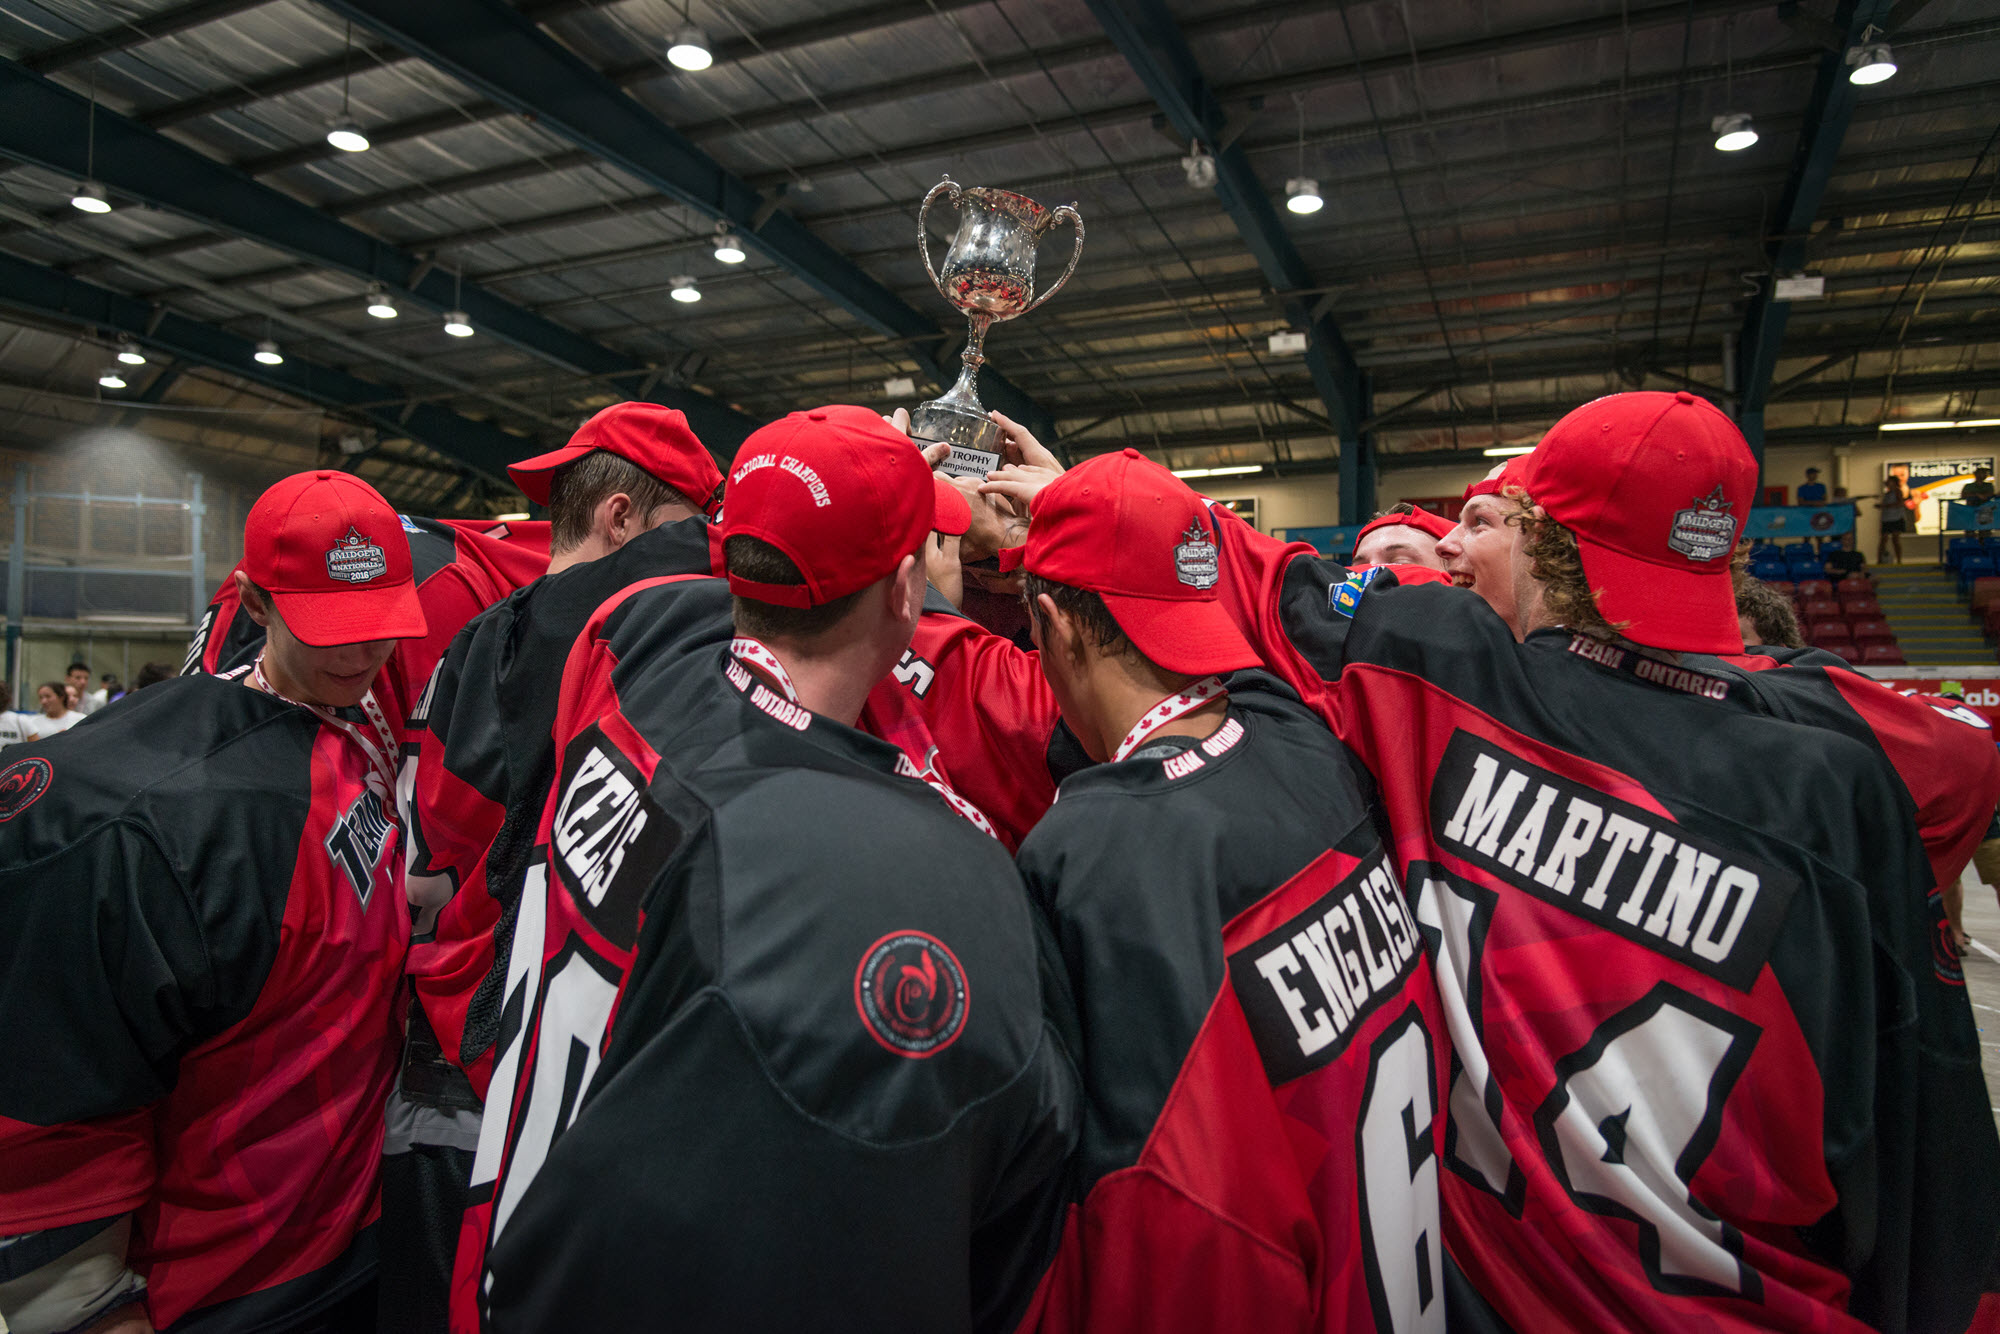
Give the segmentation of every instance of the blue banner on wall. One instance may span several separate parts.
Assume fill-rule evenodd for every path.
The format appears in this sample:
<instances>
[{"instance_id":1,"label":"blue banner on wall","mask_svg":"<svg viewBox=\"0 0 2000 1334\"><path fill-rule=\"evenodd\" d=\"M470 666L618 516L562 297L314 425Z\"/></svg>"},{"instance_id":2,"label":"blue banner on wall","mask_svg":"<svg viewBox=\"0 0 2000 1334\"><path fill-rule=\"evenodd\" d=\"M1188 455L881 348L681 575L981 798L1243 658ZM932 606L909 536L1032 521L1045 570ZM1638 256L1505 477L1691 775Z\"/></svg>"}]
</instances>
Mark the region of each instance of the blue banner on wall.
<instances>
[{"instance_id":1,"label":"blue banner on wall","mask_svg":"<svg viewBox=\"0 0 2000 1334\"><path fill-rule=\"evenodd\" d=\"M1741 535L1742 540L1800 540L1837 536L1854 531L1856 519L1855 505L1850 502L1824 506L1756 507L1750 510Z\"/></svg>"},{"instance_id":2,"label":"blue banner on wall","mask_svg":"<svg viewBox=\"0 0 2000 1334\"><path fill-rule=\"evenodd\" d=\"M2000 502L1991 502L1981 505L1968 505L1953 501L1945 505L1944 529L1955 531L1988 531L1997 527L1996 520L2000 520Z\"/></svg>"},{"instance_id":3,"label":"blue banner on wall","mask_svg":"<svg viewBox=\"0 0 2000 1334\"><path fill-rule=\"evenodd\" d=\"M1364 524L1349 525L1297 527L1278 530L1286 541L1301 541L1309 543L1320 553L1331 556L1343 556L1351 553Z\"/></svg>"}]
</instances>

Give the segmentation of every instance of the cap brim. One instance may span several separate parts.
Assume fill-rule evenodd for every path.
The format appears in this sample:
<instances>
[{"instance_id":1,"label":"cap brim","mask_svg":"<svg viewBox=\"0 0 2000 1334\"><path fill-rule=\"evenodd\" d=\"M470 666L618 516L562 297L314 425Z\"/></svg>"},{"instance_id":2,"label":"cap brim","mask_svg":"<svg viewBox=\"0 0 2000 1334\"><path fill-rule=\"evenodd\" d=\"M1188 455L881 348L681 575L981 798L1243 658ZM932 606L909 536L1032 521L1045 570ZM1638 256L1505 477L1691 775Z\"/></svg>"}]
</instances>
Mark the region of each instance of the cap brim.
<instances>
[{"instance_id":1,"label":"cap brim","mask_svg":"<svg viewBox=\"0 0 2000 1334\"><path fill-rule=\"evenodd\" d=\"M1001 573L1010 573L1024 566L1026 551L1026 545L1014 547L1002 548L997 552L997 566Z\"/></svg>"},{"instance_id":2,"label":"cap brim","mask_svg":"<svg viewBox=\"0 0 2000 1334\"><path fill-rule=\"evenodd\" d=\"M278 610L291 634L309 647L326 647L377 640L418 638L427 634L427 621L412 581L388 587L317 592L271 593Z\"/></svg>"},{"instance_id":3,"label":"cap brim","mask_svg":"<svg viewBox=\"0 0 2000 1334\"><path fill-rule=\"evenodd\" d=\"M954 536L965 534L971 525L971 511L966 498L952 484L934 473L934 510L932 527L935 531Z\"/></svg>"},{"instance_id":4,"label":"cap brim","mask_svg":"<svg viewBox=\"0 0 2000 1334\"><path fill-rule=\"evenodd\" d=\"M1100 595L1120 627L1145 657L1168 672L1199 676L1261 666L1262 661L1219 602L1207 600L1160 599L1106 593Z\"/></svg>"},{"instance_id":5,"label":"cap brim","mask_svg":"<svg viewBox=\"0 0 2000 1334\"><path fill-rule=\"evenodd\" d=\"M1578 532L1577 537L1585 579L1596 592L1599 611L1625 637L1640 645L1673 651L1740 655L1744 648L1728 560L1720 561L1716 569L1700 570L1642 560L1595 543Z\"/></svg>"},{"instance_id":6,"label":"cap brim","mask_svg":"<svg viewBox=\"0 0 2000 1334\"><path fill-rule=\"evenodd\" d=\"M553 471L589 452L594 446L579 447L567 445L562 448L509 465L507 471L517 487L534 503L545 506L548 502Z\"/></svg>"}]
</instances>

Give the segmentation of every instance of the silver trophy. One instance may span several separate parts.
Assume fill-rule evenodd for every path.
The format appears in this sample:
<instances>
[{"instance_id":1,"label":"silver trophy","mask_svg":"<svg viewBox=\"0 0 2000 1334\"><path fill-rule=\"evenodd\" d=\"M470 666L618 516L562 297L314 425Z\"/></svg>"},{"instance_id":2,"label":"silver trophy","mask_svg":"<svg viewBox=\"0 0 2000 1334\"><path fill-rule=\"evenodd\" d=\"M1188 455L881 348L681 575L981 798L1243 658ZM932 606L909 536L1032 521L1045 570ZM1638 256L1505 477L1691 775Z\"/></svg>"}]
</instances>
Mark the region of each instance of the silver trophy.
<instances>
[{"instance_id":1,"label":"silver trophy","mask_svg":"<svg viewBox=\"0 0 2000 1334\"><path fill-rule=\"evenodd\" d=\"M977 374L984 362L983 341L990 325L1028 313L1054 295L1074 272L1084 239L1084 224L1073 205L1050 209L1023 195L989 187L962 188L947 177L927 193L918 212L919 243L926 267L940 295L967 315L969 332L959 379L943 397L921 403L910 416L912 437L953 447L940 469L951 474L982 477L1000 465L996 445L999 429L977 397ZM1075 246L1064 274L1038 298L1034 294L1037 247L1043 235L1065 219L1075 225ZM927 213L941 194L961 210L961 220L940 271L931 265L926 224Z\"/></svg>"}]
</instances>

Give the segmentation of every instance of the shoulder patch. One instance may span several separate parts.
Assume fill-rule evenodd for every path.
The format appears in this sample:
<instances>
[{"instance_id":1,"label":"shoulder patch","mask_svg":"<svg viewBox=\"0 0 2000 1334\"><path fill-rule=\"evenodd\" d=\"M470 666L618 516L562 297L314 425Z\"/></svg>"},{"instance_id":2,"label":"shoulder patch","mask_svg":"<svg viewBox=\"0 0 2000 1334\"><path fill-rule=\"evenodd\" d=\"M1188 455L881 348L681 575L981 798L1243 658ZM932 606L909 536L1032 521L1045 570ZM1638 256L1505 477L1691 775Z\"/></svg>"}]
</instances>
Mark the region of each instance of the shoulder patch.
<instances>
[{"instance_id":1,"label":"shoulder patch","mask_svg":"<svg viewBox=\"0 0 2000 1334\"><path fill-rule=\"evenodd\" d=\"M878 939L862 956L853 981L856 1010L871 1036L885 1049L900 1056L921 1060L950 1046L963 1031L969 1010L969 988L962 966L952 951L936 938L921 931L897 931Z\"/></svg>"},{"instance_id":2,"label":"shoulder patch","mask_svg":"<svg viewBox=\"0 0 2000 1334\"><path fill-rule=\"evenodd\" d=\"M4 823L24 811L42 796L52 781L53 769L49 761L39 756L19 761L0 770L0 823Z\"/></svg>"},{"instance_id":3,"label":"shoulder patch","mask_svg":"<svg viewBox=\"0 0 2000 1334\"><path fill-rule=\"evenodd\" d=\"M1329 609L1352 619L1358 606L1361 596L1382 573L1382 567L1371 567L1366 569L1352 571L1345 581L1331 585L1329 589Z\"/></svg>"}]
</instances>

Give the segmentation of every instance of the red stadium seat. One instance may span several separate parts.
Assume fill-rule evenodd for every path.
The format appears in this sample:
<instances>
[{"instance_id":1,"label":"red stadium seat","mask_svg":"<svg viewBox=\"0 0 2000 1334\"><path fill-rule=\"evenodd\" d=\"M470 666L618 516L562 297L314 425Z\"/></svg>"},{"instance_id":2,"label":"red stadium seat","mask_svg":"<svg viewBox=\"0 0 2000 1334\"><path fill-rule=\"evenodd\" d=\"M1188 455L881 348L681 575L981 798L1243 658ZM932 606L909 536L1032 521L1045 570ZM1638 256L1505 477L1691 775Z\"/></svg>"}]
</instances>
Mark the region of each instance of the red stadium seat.
<instances>
[{"instance_id":1,"label":"red stadium seat","mask_svg":"<svg viewBox=\"0 0 2000 1334\"><path fill-rule=\"evenodd\" d=\"M1841 604L1831 598L1812 598L1801 602L1801 614L1805 620L1838 620L1844 618Z\"/></svg>"},{"instance_id":2,"label":"red stadium seat","mask_svg":"<svg viewBox=\"0 0 2000 1334\"><path fill-rule=\"evenodd\" d=\"M1872 581L1865 575L1856 573L1845 576L1835 585L1838 595L1861 594L1874 595L1874 587Z\"/></svg>"},{"instance_id":3,"label":"red stadium seat","mask_svg":"<svg viewBox=\"0 0 2000 1334\"><path fill-rule=\"evenodd\" d=\"M1900 666L1906 664L1906 659L1899 645L1891 643L1871 643L1860 646L1860 664L1866 666Z\"/></svg>"},{"instance_id":4,"label":"red stadium seat","mask_svg":"<svg viewBox=\"0 0 2000 1334\"><path fill-rule=\"evenodd\" d=\"M1843 618L1850 620L1878 618L1882 613L1878 601L1872 596L1852 596L1842 598L1840 602Z\"/></svg>"},{"instance_id":5,"label":"red stadium seat","mask_svg":"<svg viewBox=\"0 0 2000 1334\"><path fill-rule=\"evenodd\" d=\"M1802 600L1818 598L1831 598L1833 594L1832 584L1823 579L1811 579L1798 582L1795 595Z\"/></svg>"},{"instance_id":6,"label":"red stadium seat","mask_svg":"<svg viewBox=\"0 0 2000 1334\"><path fill-rule=\"evenodd\" d=\"M1770 588L1788 598L1796 596L1796 585L1786 580L1765 581Z\"/></svg>"},{"instance_id":7,"label":"red stadium seat","mask_svg":"<svg viewBox=\"0 0 2000 1334\"><path fill-rule=\"evenodd\" d=\"M1855 620L1848 623L1852 639L1858 644L1864 646L1875 643L1896 643L1896 636L1885 620L1874 618Z\"/></svg>"},{"instance_id":8,"label":"red stadium seat","mask_svg":"<svg viewBox=\"0 0 2000 1334\"><path fill-rule=\"evenodd\" d=\"M1837 620L1811 622L1807 630L1807 639L1810 644L1820 647L1829 647L1834 644L1851 644L1853 636L1846 622Z\"/></svg>"},{"instance_id":9,"label":"red stadium seat","mask_svg":"<svg viewBox=\"0 0 2000 1334\"><path fill-rule=\"evenodd\" d=\"M1975 613L2000 598L2000 577L1984 576L1973 580L1971 588L1971 606Z\"/></svg>"},{"instance_id":10,"label":"red stadium seat","mask_svg":"<svg viewBox=\"0 0 2000 1334\"><path fill-rule=\"evenodd\" d=\"M1842 642L1834 642L1814 645L1852 664L1859 665L1863 659L1863 651L1850 643Z\"/></svg>"}]
</instances>

